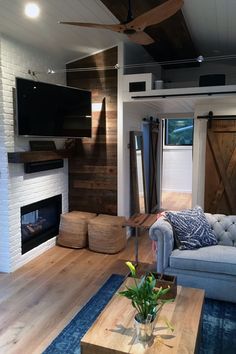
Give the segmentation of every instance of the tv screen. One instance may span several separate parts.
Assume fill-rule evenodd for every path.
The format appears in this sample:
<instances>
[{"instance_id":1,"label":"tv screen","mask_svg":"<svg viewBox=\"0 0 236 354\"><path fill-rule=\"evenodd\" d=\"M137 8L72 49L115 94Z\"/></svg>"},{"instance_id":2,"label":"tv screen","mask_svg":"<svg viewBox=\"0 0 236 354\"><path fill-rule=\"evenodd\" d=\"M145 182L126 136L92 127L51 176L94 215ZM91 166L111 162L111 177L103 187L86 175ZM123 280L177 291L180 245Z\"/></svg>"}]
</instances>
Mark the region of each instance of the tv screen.
<instances>
[{"instance_id":1,"label":"tv screen","mask_svg":"<svg viewBox=\"0 0 236 354\"><path fill-rule=\"evenodd\" d=\"M56 85L19 78L16 78L16 106L17 126L18 134L26 136L65 137L91 137L91 92L71 87Z\"/></svg>"}]
</instances>

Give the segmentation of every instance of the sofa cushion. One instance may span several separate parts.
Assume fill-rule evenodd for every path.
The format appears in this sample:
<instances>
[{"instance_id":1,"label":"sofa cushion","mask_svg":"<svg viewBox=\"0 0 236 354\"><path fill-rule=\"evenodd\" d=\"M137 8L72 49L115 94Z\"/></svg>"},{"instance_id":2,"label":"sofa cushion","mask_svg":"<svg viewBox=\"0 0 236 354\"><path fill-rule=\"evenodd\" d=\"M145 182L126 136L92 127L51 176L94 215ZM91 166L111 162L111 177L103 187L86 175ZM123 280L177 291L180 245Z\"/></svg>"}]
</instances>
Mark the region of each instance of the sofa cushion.
<instances>
[{"instance_id":1,"label":"sofa cushion","mask_svg":"<svg viewBox=\"0 0 236 354\"><path fill-rule=\"evenodd\" d=\"M236 275L236 248L227 246L216 245L216 246L205 247L194 250L186 250L182 251L178 249L173 250L169 260L171 268L186 270L217 273L233 275Z\"/></svg>"},{"instance_id":2,"label":"sofa cushion","mask_svg":"<svg viewBox=\"0 0 236 354\"><path fill-rule=\"evenodd\" d=\"M209 246L217 244L217 240L215 235L208 222L201 207L197 207L193 209L187 209L182 211L172 212L166 212L166 218L171 224L173 228L175 236L179 242L179 249L184 250L197 249L197 248Z\"/></svg>"}]
</instances>

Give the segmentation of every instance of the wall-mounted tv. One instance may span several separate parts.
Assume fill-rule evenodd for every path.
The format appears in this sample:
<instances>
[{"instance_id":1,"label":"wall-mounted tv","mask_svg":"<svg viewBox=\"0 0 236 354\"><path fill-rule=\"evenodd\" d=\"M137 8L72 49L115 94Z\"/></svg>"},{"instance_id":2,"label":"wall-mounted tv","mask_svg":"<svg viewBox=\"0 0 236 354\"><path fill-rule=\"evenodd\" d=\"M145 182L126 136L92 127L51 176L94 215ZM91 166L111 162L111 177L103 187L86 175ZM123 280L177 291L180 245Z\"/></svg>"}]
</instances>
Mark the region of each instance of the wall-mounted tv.
<instances>
[{"instance_id":1,"label":"wall-mounted tv","mask_svg":"<svg viewBox=\"0 0 236 354\"><path fill-rule=\"evenodd\" d=\"M20 78L16 78L16 107L17 129L18 135L28 136L63 137L91 137L91 92L71 87L51 84Z\"/></svg>"}]
</instances>

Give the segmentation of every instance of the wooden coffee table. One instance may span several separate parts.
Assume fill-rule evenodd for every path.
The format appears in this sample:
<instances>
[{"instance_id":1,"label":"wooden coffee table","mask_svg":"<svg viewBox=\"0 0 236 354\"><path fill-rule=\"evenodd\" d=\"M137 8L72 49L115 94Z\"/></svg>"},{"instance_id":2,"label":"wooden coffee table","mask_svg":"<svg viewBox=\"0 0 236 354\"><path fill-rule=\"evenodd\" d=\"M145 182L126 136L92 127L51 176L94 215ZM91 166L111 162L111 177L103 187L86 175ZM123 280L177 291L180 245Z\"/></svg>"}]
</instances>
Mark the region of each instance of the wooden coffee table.
<instances>
[{"instance_id":1,"label":"wooden coffee table","mask_svg":"<svg viewBox=\"0 0 236 354\"><path fill-rule=\"evenodd\" d=\"M169 304L164 305L155 324L153 342L146 344L138 342L136 338L133 323L135 312L128 299L115 294L93 325L81 340L81 354L157 354L182 354L184 353L189 354L197 352L198 342L201 325L201 319L204 300L204 290L190 288L186 288L178 286L177 296L174 302ZM126 284L133 284L133 279L127 278L119 290L123 289ZM171 322L174 327L173 333L166 326L165 319Z\"/></svg>"}]
</instances>

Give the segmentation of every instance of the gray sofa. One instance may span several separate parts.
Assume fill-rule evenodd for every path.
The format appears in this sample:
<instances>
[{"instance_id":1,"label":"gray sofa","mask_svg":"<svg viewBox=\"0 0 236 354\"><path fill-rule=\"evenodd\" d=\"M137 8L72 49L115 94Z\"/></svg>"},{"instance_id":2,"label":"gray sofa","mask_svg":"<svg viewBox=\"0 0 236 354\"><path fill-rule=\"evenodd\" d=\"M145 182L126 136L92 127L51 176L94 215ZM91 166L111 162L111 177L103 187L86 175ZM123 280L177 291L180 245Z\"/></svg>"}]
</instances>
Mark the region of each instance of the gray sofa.
<instances>
[{"instance_id":1,"label":"gray sofa","mask_svg":"<svg viewBox=\"0 0 236 354\"><path fill-rule=\"evenodd\" d=\"M177 275L177 283L184 286L205 289L206 297L225 301L236 302L236 216L228 216L220 214L214 214L205 213L207 219L211 227L215 233L218 241L218 245L205 247L194 250L180 250L174 248L174 243L173 230L170 224L164 217L160 217L152 226L149 231L149 235L151 239L157 241L157 272L173 275Z\"/></svg>"}]
</instances>

